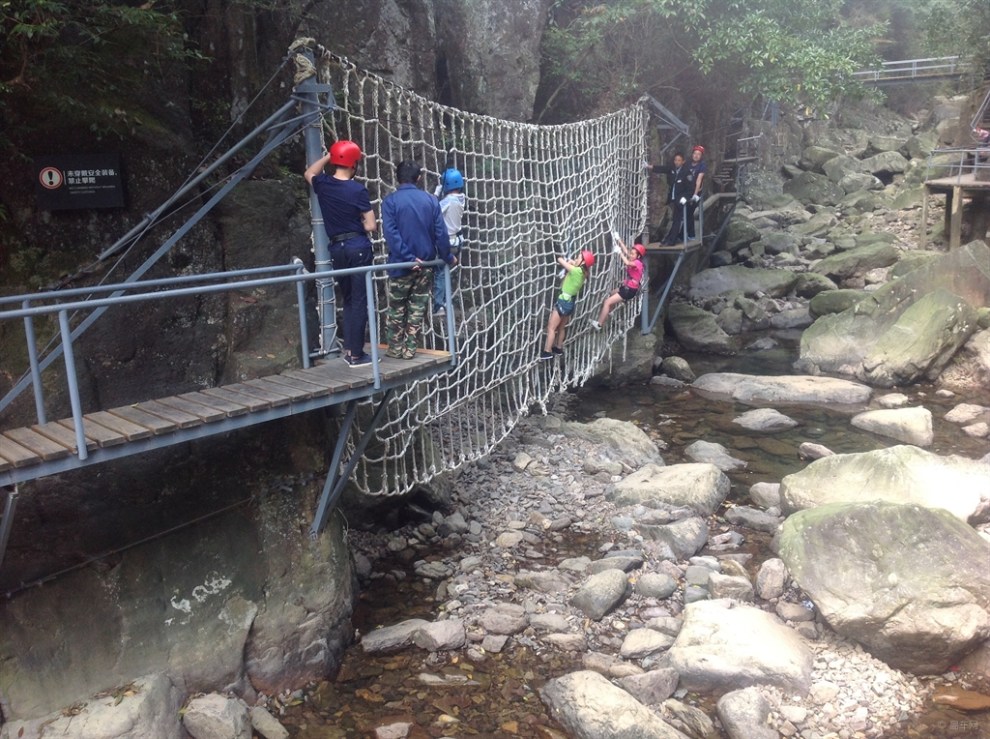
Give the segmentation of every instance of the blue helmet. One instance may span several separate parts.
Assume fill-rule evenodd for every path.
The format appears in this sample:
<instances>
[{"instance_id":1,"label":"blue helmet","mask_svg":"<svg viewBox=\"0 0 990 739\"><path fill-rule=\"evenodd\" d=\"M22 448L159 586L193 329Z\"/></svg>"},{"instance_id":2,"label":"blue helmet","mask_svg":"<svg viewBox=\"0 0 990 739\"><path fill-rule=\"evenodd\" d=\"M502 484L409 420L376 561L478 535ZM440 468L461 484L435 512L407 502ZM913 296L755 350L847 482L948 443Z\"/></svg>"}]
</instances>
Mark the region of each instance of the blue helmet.
<instances>
[{"instance_id":1,"label":"blue helmet","mask_svg":"<svg viewBox=\"0 0 990 739\"><path fill-rule=\"evenodd\" d=\"M444 171L441 179L442 189L444 193L454 190L464 189L464 180L463 176L459 170L455 168L450 168Z\"/></svg>"}]
</instances>

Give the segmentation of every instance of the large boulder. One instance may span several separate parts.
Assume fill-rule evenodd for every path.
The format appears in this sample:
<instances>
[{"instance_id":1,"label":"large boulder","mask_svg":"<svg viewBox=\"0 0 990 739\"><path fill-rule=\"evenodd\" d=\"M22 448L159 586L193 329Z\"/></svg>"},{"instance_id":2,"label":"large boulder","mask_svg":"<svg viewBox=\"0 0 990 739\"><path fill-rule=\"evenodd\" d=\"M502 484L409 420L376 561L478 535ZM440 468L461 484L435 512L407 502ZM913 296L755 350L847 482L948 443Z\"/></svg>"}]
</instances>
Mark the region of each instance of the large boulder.
<instances>
[{"instance_id":1,"label":"large boulder","mask_svg":"<svg viewBox=\"0 0 990 739\"><path fill-rule=\"evenodd\" d=\"M804 172L783 184L783 191L797 200L805 204L826 205L836 205L844 194L842 190L826 176L810 172Z\"/></svg>"},{"instance_id":2,"label":"large boulder","mask_svg":"<svg viewBox=\"0 0 990 739\"><path fill-rule=\"evenodd\" d=\"M184 734L180 724L181 693L166 676L160 674L144 677L102 692L100 696L63 706L62 710L35 719L10 721L0 728L0 739L43 739L47 737L78 737L86 739L180 739Z\"/></svg>"},{"instance_id":3,"label":"large boulder","mask_svg":"<svg viewBox=\"0 0 990 739\"><path fill-rule=\"evenodd\" d=\"M990 304L990 249L982 242L973 242L939 259L910 271L901 278L882 286L850 309L820 318L802 334L798 368L802 371L846 374L882 386L905 385L923 378L935 379L957 350L977 328L977 307Z\"/></svg>"},{"instance_id":4,"label":"large boulder","mask_svg":"<svg viewBox=\"0 0 990 739\"><path fill-rule=\"evenodd\" d=\"M834 504L796 513L784 522L779 537L779 553L796 583L809 595L824 618L836 632L862 643L873 655L896 668L919 674L941 674L990 635L990 545L969 526L943 510L881 502Z\"/></svg>"},{"instance_id":5,"label":"large boulder","mask_svg":"<svg viewBox=\"0 0 990 739\"><path fill-rule=\"evenodd\" d=\"M670 664L679 673L681 687L702 692L724 692L753 685L772 685L803 695L810 687L813 657L810 650L798 633L784 625L776 616L754 607L725 599L693 602L685 607L683 625L674 644L668 652Z\"/></svg>"},{"instance_id":6,"label":"large boulder","mask_svg":"<svg viewBox=\"0 0 990 739\"><path fill-rule=\"evenodd\" d=\"M860 247L830 255L813 266L812 271L825 275L835 280L841 280L866 273L871 270L890 266L898 260L898 252L896 248L888 244L875 244Z\"/></svg>"},{"instance_id":7,"label":"large boulder","mask_svg":"<svg viewBox=\"0 0 990 739\"><path fill-rule=\"evenodd\" d=\"M703 515L713 514L729 492L730 484L728 477L713 464L699 463L689 463L663 467L648 465L617 483L608 497L619 505L643 505L649 507L686 506Z\"/></svg>"},{"instance_id":8,"label":"large boulder","mask_svg":"<svg viewBox=\"0 0 990 739\"><path fill-rule=\"evenodd\" d=\"M673 303L668 307L667 317L673 337L687 350L721 354L731 354L738 350L738 340L726 333L718 324L714 315L688 303Z\"/></svg>"},{"instance_id":9,"label":"large boulder","mask_svg":"<svg viewBox=\"0 0 990 739\"><path fill-rule=\"evenodd\" d=\"M685 735L664 722L659 716L627 692L595 671L583 670L552 679L540 691L540 696L550 713L573 738L580 739L688 739Z\"/></svg>"},{"instance_id":10,"label":"large boulder","mask_svg":"<svg viewBox=\"0 0 990 739\"><path fill-rule=\"evenodd\" d=\"M741 293L747 296L763 294L778 298L787 295L798 278L798 274L785 270L750 268L737 265L730 265L701 271L693 276L690 281L689 297L693 300L699 300L727 293Z\"/></svg>"},{"instance_id":11,"label":"large boulder","mask_svg":"<svg viewBox=\"0 0 990 739\"><path fill-rule=\"evenodd\" d=\"M630 422L607 418L601 418L589 423L565 422L561 425L559 431L566 436L583 439L603 446L607 455L637 470L647 464L656 464L660 465L664 463L657 446L642 429Z\"/></svg>"},{"instance_id":12,"label":"large boulder","mask_svg":"<svg viewBox=\"0 0 990 739\"><path fill-rule=\"evenodd\" d=\"M767 405L797 403L841 405L858 405L868 401L872 393L871 387L855 382L834 378L815 376L756 376L737 373L710 373L701 376L692 385L693 389L701 394L718 398L731 399L751 405Z\"/></svg>"},{"instance_id":13,"label":"large boulder","mask_svg":"<svg viewBox=\"0 0 990 739\"><path fill-rule=\"evenodd\" d=\"M780 485L781 507L785 514L827 504L878 501L945 509L962 521L967 521L981 512L990 498L990 465L956 456L943 457L911 445L899 445L888 448L854 454L838 454L817 459L800 471L784 477Z\"/></svg>"}]
</instances>

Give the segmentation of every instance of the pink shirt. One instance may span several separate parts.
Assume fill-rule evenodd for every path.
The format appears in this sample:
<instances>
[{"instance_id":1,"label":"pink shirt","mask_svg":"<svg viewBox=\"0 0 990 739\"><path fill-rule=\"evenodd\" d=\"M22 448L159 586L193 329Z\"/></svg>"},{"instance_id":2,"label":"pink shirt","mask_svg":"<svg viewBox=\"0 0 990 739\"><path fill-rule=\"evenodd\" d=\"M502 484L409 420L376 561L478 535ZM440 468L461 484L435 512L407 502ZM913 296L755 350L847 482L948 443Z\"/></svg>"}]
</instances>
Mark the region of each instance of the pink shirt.
<instances>
[{"instance_id":1,"label":"pink shirt","mask_svg":"<svg viewBox=\"0 0 990 739\"><path fill-rule=\"evenodd\" d=\"M640 286L640 282L644 271L644 266L641 260L637 258L632 263L627 266L627 277L624 283L627 287L638 290Z\"/></svg>"}]
</instances>

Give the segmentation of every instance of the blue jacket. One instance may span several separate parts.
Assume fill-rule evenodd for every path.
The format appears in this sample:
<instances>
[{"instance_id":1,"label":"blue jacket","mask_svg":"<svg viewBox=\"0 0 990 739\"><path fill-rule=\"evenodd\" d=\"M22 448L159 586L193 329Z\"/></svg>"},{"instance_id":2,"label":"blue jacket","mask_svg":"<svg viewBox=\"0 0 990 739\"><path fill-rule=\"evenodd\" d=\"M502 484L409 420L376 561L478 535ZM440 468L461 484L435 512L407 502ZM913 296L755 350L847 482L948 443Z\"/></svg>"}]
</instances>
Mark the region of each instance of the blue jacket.
<instances>
[{"instance_id":1,"label":"blue jacket","mask_svg":"<svg viewBox=\"0 0 990 739\"><path fill-rule=\"evenodd\" d=\"M384 198L381 205L383 231L388 248L388 263L412 262L418 259L425 261L441 258L452 265L449 239L439 203L436 198L412 184L401 184L395 191ZM391 277L400 277L411 273L409 269L388 270Z\"/></svg>"}]
</instances>

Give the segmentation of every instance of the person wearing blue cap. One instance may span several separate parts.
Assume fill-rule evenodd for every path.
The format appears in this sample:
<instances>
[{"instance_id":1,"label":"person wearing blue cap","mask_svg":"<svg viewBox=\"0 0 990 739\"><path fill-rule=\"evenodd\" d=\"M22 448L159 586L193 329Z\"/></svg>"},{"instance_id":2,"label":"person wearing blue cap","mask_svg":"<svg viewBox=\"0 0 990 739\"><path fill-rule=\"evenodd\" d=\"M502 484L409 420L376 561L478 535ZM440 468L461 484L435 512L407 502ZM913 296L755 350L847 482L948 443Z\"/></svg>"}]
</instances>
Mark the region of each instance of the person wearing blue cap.
<instances>
[{"instance_id":1,"label":"person wearing blue cap","mask_svg":"<svg viewBox=\"0 0 990 739\"><path fill-rule=\"evenodd\" d=\"M462 220L466 202L464 191L464 179L462 174L457 168L448 168L443 173L435 193L440 200L440 206L450 243L451 254L460 262L460 254L463 243L462 228ZM444 316L446 297L444 275L442 270L437 270L434 275L433 310L435 316Z\"/></svg>"}]
</instances>

